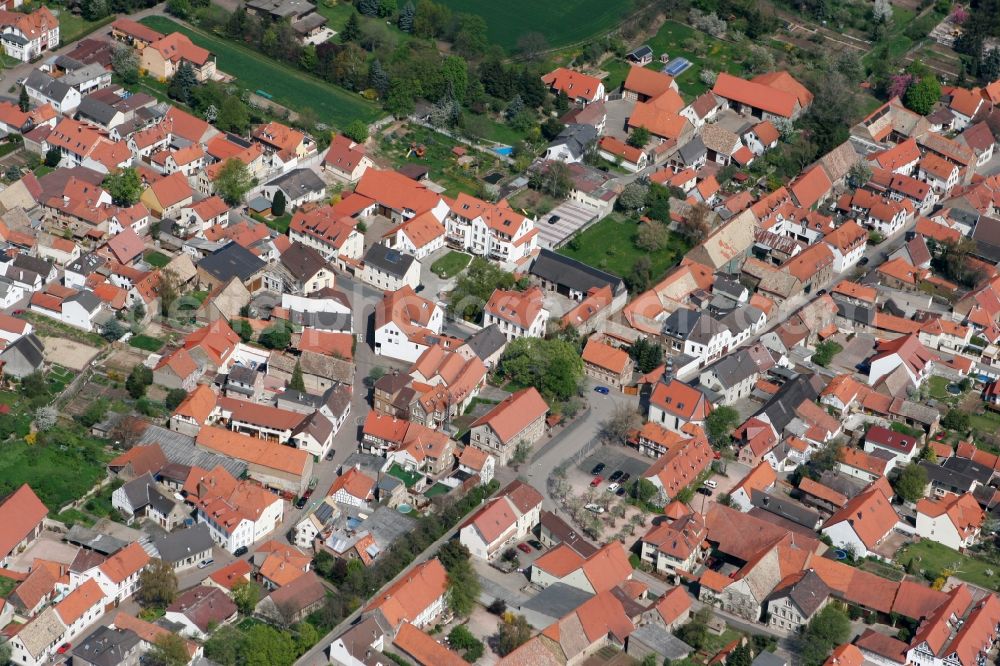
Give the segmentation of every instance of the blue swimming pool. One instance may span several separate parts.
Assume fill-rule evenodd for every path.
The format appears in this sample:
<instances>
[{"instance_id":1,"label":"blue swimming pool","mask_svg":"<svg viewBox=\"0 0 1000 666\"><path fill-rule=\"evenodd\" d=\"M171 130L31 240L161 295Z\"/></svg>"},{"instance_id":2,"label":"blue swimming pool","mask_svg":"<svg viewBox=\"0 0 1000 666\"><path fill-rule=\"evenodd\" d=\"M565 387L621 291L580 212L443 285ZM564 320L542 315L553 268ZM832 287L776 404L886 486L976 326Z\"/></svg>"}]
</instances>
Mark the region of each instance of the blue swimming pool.
<instances>
[{"instance_id":1,"label":"blue swimming pool","mask_svg":"<svg viewBox=\"0 0 1000 666\"><path fill-rule=\"evenodd\" d=\"M494 147L492 151L502 156L506 157L511 155L513 151L513 147L509 146L502 146L498 147Z\"/></svg>"}]
</instances>

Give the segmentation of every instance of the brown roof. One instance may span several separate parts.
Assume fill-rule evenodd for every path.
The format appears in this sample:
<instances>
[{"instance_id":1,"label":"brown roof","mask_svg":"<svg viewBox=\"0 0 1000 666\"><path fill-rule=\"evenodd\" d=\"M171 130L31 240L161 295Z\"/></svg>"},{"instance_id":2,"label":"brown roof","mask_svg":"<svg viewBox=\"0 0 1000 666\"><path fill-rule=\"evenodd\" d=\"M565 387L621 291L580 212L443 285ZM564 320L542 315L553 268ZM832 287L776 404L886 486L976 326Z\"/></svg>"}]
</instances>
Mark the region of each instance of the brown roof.
<instances>
[{"instance_id":1,"label":"brown roof","mask_svg":"<svg viewBox=\"0 0 1000 666\"><path fill-rule=\"evenodd\" d=\"M105 597L98 583L93 579L89 579L75 589L56 605L56 610L64 624L70 626L85 615L87 611L97 605L102 604Z\"/></svg>"},{"instance_id":2,"label":"brown roof","mask_svg":"<svg viewBox=\"0 0 1000 666\"><path fill-rule=\"evenodd\" d=\"M580 567L583 563L585 558L583 557L567 544L560 544L540 556L532 565L557 578L563 578Z\"/></svg>"},{"instance_id":3,"label":"brown roof","mask_svg":"<svg viewBox=\"0 0 1000 666\"><path fill-rule=\"evenodd\" d=\"M418 666L467 666L466 661L456 653L442 645L426 634L406 621L400 628L392 644L406 655L414 660Z\"/></svg>"},{"instance_id":4,"label":"brown roof","mask_svg":"<svg viewBox=\"0 0 1000 666\"><path fill-rule=\"evenodd\" d=\"M619 375L627 368L630 360L628 353L623 350L606 344L594 338L590 338L583 350L582 355L583 361Z\"/></svg>"},{"instance_id":5,"label":"brown roof","mask_svg":"<svg viewBox=\"0 0 1000 666\"><path fill-rule=\"evenodd\" d=\"M434 558L413 568L385 591L375 598L365 607L365 612L379 609L393 628L398 627L403 622L412 620L447 592L447 575L444 568L438 559Z\"/></svg>"},{"instance_id":6,"label":"brown roof","mask_svg":"<svg viewBox=\"0 0 1000 666\"><path fill-rule=\"evenodd\" d=\"M219 625L236 614L237 610L236 606L227 594L218 588L207 586L197 586L181 594L165 609L169 613L180 613L184 615L203 632L208 632L210 625Z\"/></svg>"},{"instance_id":7,"label":"brown roof","mask_svg":"<svg viewBox=\"0 0 1000 666\"><path fill-rule=\"evenodd\" d=\"M49 512L47 508L28 485L24 484L0 503L0 554L6 556L40 524Z\"/></svg>"},{"instance_id":8,"label":"brown roof","mask_svg":"<svg viewBox=\"0 0 1000 666\"><path fill-rule=\"evenodd\" d=\"M512 394L471 425L472 428L483 425L487 425L495 432L502 442L509 443L527 427L538 419L544 417L548 410L548 406L535 388L529 387Z\"/></svg>"},{"instance_id":9,"label":"brown roof","mask_svg":"<svg viewBox=\"0 0 1000 666\"><path fill-rule=\"evenodd\" d=\"M880 488L875 487L856 496L824 523L824 528L846 521L850 523L853 530L868 549L874 548L895 526L899 519L888 498Z\"/></svg>"},{"instance_id":10,"label":"brown roof","mask_svg":"<svg viewBox=\"0 0 1000 666\"><path fill-rule=\"evenodd\" d=\"M143 569L150 560L149 556L138 542L133 542L108 558L98 567L113 583L118 584Z\"/></svg>"},{"instance_id":11,"label":"brown roof","mask_svg":"<svg viewBox=\"0 0 1000 666\"><path fill-rule=\"evenodd\" d=\"M657 97L673 87L674 79L669 75L642 67L630 67L629 72L624 82L623 89L653 98Z\"/></svg>"},{"instance_id":12,"label":"brown roof","mask_svg":"<svg viewBox=\"0 0 1000 666\"><path fill-rule=\"evenodd\" d=\"M107 466L122 468L130 464L134 474L139 477L147 472L156 475L167 463L166 457L158 444L150 445L138 445L121 454L109 462Z\"/></svg>"}]
</instances>

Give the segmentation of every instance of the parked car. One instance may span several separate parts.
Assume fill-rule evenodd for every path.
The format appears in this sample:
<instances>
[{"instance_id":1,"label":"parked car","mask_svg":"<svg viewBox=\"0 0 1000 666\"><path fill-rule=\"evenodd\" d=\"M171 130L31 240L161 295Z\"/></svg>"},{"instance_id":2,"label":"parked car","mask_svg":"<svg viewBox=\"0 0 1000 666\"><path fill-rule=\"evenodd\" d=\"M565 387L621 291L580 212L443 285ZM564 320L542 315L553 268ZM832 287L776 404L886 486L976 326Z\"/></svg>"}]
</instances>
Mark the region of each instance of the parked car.
<instances>
[{"instance_id":1,"label":"parked car","mask_svg":"<svg viewBox=\"0 0 1000 666\"><path fill-rule=\"evenodd\" d=\"M585 504L585 509L597 514L602 514L606 510L601 506L597 504Z\"/></svg>"},{"instance_id":2,"label":"parked car","mask_svg":"<svg viewBox=\"0 0 1000 666\"><path fill-rule=\"evenodd\" d=\"M713 491L710 489L705 487L701 487L697 489L697 492L708 497L710 497L713 495Z\"/></svg>"},{"instance_id":3,"label":"parked car","mask_svg":"<svg viewBox=\"0 0 1000 666\"><path fill-rule=\"evenodd\" d=\"M544 549L543 545L540 541L536 540L529 540L526 542L535 549L540 551Z\"/></svg>"},{"instance_id":4,"label":"parked car","mask_svg":"<svg viewBox=\"0 0 1000 666\"><path fill-rule=\"evenodd\" d=\"M57 650L57 654L64 654L68 652L72 648L72 644L69 642L64 642Z\"/></svg>"},{"instance_id":5,"label":"parked car","mask_svg":"<svg viewBox=\"0 0 1000 666\"><path fill-rule=\"evenodd\" d=\"M606 467L605 463L599 463L592 469L591 473L593 476L597 476L601 474Z\"/></svg>"},{"instance_id":6,"label":"parked car","mask_svg":"<svg viewBox=\"0 0 1000 666\"><path fill-rule=\"evenodd\" d=\"M625 487L621 485L615 493L616 496L621 497L625 496L626 492L627 492Z\"/></svg>"},{"instance_id":7,"label":"parked car","mask_svg":"<svg viewBox=\"0 0 1000 666\"><path fill-rule=\"evenodd\" d=\"M625 472L620 478L619 481L623 486L631 477L630 473Z\"/></svg>"},{"instance_id":8,"label":"parked car","mask_svg":"<svg viewBox=\"0 0 1000 666\"><path fill-rule=\"evenodd\" d=\"M325 458L328 461L332 461L335 455L336 451L332 449L328 452L328 453Z\"/></svg>"},{"instance_id":9,"label":"parked car","mask_svg":"<svg viewBox=\"0 0 1000 666\"><path fill-rule=\"evenodd\" d=\"M708 479L704 481L703 485L708 488L715 489L719 486L718 485L717 482L711 479Z\"/></svg>"},{"instance_id":10,"label":"parked car","mask_svg":"<svg viewBox=\"0 0 1000 666\"><path fill-rule=\"evenodd\" d=\"M594 391L599 393L603 395L608 395L610 391L611 390L607 387L603 386L599 386L595 387Z\"/></svg>"},{"instance_id":11,"label":"parked car","mask_svg":"<svg viewBox=\"0 0 1000 666\"><path fill-rule=\"evenodd\" d=\"M602 477L598 475L594 477L590 484L591 487L596 487L600 485L603 481L603 477Z\"/></svg>"},{"instance_id":12,"label":"parked car","mask_svg":"<svg viewBox=\"0 0 1000 666\"><path fill-rule=\"evenodd\" d=\"M608 481L615 482L620 480L624 474L624 472L620 470L617 470L611 474Z\"/></svg>"},{"instance_id":13,"label":"parked car","mask_svg":"<svg viewBox=\"0 0 1000 666\"><path fill-rule=\"evenodd\" d=\"M518 549L525 553L531 553L533 549L528 544L524 543L521 543L517 545Z\"/></svg>"},{"instance_id":14,"label":"parked car","mask_svg":"<svg viewBox=\"0 0 1000 666\"><path fill-rule=\"evenodd\" d=\"M214 563L214 559L210 558L208 558L199 563L198 566L199 569L203 569L208 567L212 565Z\"/></svg>"},{"instance_id":15,"label":"parked car","mask_svg":"<svg viewBox=\"0 0 1000 666\"><path fill-rule=\"evenodd\" d=\"M296 501L295 506L297 509L301 509L305 507L307 500L306 496L302 496Z\"/></svg>"},{"instance_id":16,"label":"parked car","mask_svg":"<svg viewBox=\"0 0 1000 666\"><path fill-rule=\"evenodd\" d=\"M16 309L11 313L14 315L21 315L25 314L25 310L21 309Z\"/></svg>"},{"instance_id":17,"label":"parked car","mask_svg":"<svg viewBox=\"0 0 1000 666\"><path fill-rule=\"evenodd\" d=\"M863 256L858 263L860 266L864 266L868 264L869 263L869 259L867 256Z\"/></svg>"},{"instance_id":18,"label":"parked car","mask_svg":"<svg viewBox=\"0 0 1000 666\"><path fill-rule=\"evenodd\" d=\"M824 289L820 289L820 290L816 292L817 296L822 296L826 294L828 290Z\"/></svg>"},{"instance_id":19,"label":"parked car","mask_svg":"<svg viewBox=\"0 0 1000 666\"><path fill-rule=\"evenodd\" d=\"M236 557L240 557L244 555L248 552L248 546L240 546L232 553Z\"/></svg>"},{"instance_id":20,"label":"parked car","mask_svg":"<svg viewBox=\"0 0 1000 666\"><path fill-rule=\"evenodd\" d=\"M620 486L618 483L610 483L606 489L607 492L612 492L612 493L618 490Z\"/></svg>"}]
</instances>

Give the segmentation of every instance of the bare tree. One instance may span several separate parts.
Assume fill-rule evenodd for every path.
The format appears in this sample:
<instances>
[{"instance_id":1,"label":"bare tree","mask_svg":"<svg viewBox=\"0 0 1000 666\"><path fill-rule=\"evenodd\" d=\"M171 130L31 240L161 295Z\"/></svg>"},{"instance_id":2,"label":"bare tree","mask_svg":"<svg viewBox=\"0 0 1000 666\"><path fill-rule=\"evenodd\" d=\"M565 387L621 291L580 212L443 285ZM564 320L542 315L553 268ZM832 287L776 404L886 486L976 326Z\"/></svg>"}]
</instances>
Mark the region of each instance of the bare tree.
<instances>
[{"instance_id":1,"label":"bare tree","mask_svg":"<svg viewBox=\"0 0 1000 666\"><path fill-rule=\"evenodd\" d=\"M601 435L604 440L610 443L624 444L627 440L628 434L640 424L638 417L634 410L628 405L621 404L616 406L610 418L601 425Z\"/></svg>"}]
</instances>

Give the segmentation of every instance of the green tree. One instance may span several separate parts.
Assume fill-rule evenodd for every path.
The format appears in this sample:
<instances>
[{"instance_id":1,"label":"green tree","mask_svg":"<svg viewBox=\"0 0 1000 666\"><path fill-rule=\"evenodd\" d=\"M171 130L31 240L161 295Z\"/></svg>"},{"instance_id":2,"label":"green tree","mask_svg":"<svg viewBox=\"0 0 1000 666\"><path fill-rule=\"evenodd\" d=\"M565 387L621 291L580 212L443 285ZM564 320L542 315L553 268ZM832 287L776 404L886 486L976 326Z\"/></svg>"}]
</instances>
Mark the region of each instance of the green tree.
<instances>
[{"instance_id":1,"label":"green tree","mask_svg":"<svg viewBox=\"0 0 1000 666\"><path fill-rule=\"evenodd\" d=\"M27 91L25 85L22 84L20 87L18 104L21 111L26 112L30 110L30 99Z\"/></svg>"},{"instance_id":2,"label":"green tree","mask_svg":"<svg viewBox=\"0 0 1000 666\"><path fill-rule=\"evenodd\" d=\"M843 349L841 345L835 341L829 340L817 344L812 359L815 364L824 367L828 366L834 357Z\"/></svg>"},{"instance_id":3,"label":"green tree","mask_svg":"<svg viewBox=\"0 0 1000 666\"><path fill-rule=\"evenodd\" d=\"M397 10L397 0L380 0L378 10L378 16L382 18L388 18L394 16Z\"/></svg>"},{"instance_id":4,"label":"green tree","mask_svg":"<svg viewBox=\"0 0 1000 666\"><path fill-rule=\"evenodd\" d=\"M377 15L379 10L379 0L357 0L355 5L359 13L363 15L373 17Z\"/></svg>"},{"instance_id":5,"label":"green tree","mask_svg":"<svg viewBox=\"0 0 1000 666\"><path fill-rule=\"evenodd\" d=\"M907 89L902 100L905 106L919 115L926 115L932 111L934 106L940 98L941 94L940 86L933 75L926 75L910 85Z\"/></svg>"},{"instance_id":6,"label":"green tree","mask_svg":"<svg viewBox=\"0 0 1000 666\"><path fill-rule=\"evenodd\" d=\"M657 495L658 491L657 487L648 479L642 478L633 483L632 488L632 496L637 500L644 503L648 503Z\"/></svg>"},{"instance_id":7,"label":"green tree","mask_svg":"<svg viewBox=\"0 0 1000 666\"><path fill-rule=\"evenodd\" d=\"M143 364L136 364L133 368L126 380L125 387L131 397L135 399L142 398L145 394L147 387L153 383L153 377L152 370Z\"/></svg>"},{"instance_id":8,"label":"green tree","mask_svg":"<svg viewBox=\"0 0 1000 666\"><path fill-rule=\"evenodd\" d=\"M31 399L47 396L49 392L47 384L44 377L41 373L36 371L22 378L20 382L20 390L22 394Z\"/></svg>"},{"instance_id":9,"label":"green tree","mask_svg":"<svg viewBox=\"0 0 1000 666\"><path fill-rule=\"evenodd\" d=\"M136 594L138 599L143 605L164 607L173 602L176 597L178 589L178 582L172 566L155 557L139 576L139 588Z\"/></svg>"},{"instance_id":10,"label":"green tree","mask_svg":"<svg viewBox=\"0 0 1000 666\"><path fill-rule=\"evenodd\" d=\"M302 392L306 392L303 374L300 362L296 361L289 383L289 388Z\"/></svg>"},{"instance_id":11,"label":"green tree","mask_svg":"<svg viewBox=\"0 0 1000 666\"><path fill-rule=\"evenodd\" d=\"M260 588L255 582L248 580L241 580L234 584L231 591L231 596L240 613L246 616L251 615L260 598Z\"/></svg>"},{"instance_id":12,"label":"green tree","mask_svg":"<svg viewBox=\"0 0 1000 666\"><path fill-rule=\"evenodd\" d=\"M703 608L693 615L689 621L676 630L675 634L678 638L697 650L699 650L704 647L708 639L708 623L712 617L711 609Z\"/></svg>"},{"instance_id":13,"label":"green tree","mask_svg":"<svg viewBox=\"0 0 1000 666\"><path fill-rule=\"evenodd\" d=\"M834 439L815 452L810 459L811 466L818 471L825 471L832 470L839 461L841 457L841 453L844 445L842 440L838 439Z\"/></svg>"},{"instance_id":14,"label":"green tree","mask_svg":"<svg viewBox=\"0 0 1000 666\"><path fill-rule=\"evenodd\" d=\"M171 389L167 394L165 398L165 405L168 410L172 412L182 403L187 396L187 392L183 389Z\"/></svg>"},{"instance_id":15,"label":"green tree","mask_svg":"<svg viewBox=\"0 0 1000 666\"><path fill-rule=\"evenodd\" d=\"M928 484L928 476L926 470L916 462L910 462L899 474L896 478L893 487L897 495L905 501L910 502L916 502L923 498Z\"/></svg>"},{"instance_id":16,"label":"green tree","mask_svg":"<svg viewBox=\"0 0 1000 666\"><path fill-rule=\"evenodd\" d=\"M122 338L127 331L123 325L116 319L111 319L102 326L100 331L101 337L110 342L116 341Z\"/></svg>"},{"instance_id":17,"label":"green tree","mask_svg":"<svg viewBox=\"0 0 1000 666\"><path fill-rule=\"evenodd\" d=\"M234 331L240 338L244 342L248 342L253 339L254 333L253 328L247 320L243 319L236 319L229 322Z\"/></svg>"},{"instance_id":18,"label":"green tree","mask_svg":"<svg viewBox=\"0 0 1000 666\"><path fill-rule=\"evenodd\" d=\"M223 666L237 666L244 649L245 638L242 632L235 627L227 624L220 627L208 638L204 645L205 657Z\"/></svg>"},{"instance_id":19,"label":"green tree","mask_svg":"<svg viewBox=\"0 0 1000 666\"><path fill-rule=\"evenodd\" d=\"M450 540L440 548L437 555L448 574L448 601L449 607L456 615L467 616L475 606L480 590L479 580L471 565L469 552L467 548L456 540Z\"/></svg>"},{"instance_id":20,"label":"green tree","mask_svg":"<svg viewBox=\"0 0 1000 666\"><path fill-rule=\"evenodd\" d=\"M170 97L179 101L185 104L190 104L192 91L198 85L197 76L191 64L183 60L181 64L177 69L168 86L167 93Z\"/></svg>"},{"instance_id":21,"label":"green tree","mask_svg":"<svg viewBox=\"0 0 1000 666\"><path fill-rule=\"evenodd\" d=\"M645 215L651 219L659 221L666 224L670 224L670 202L671 194L669 189L662 185L655 183L650 183L647 189L645 199Z\"/></svg>"},{"instance_id":22,"label":"green tree","mask_svg":"<svg viewBox=\"0 0 1000 666\"><path fill-rule=\"evenodd\" d=\"M102 398L90 403L87 408L78 418L81 424L88 428L100 422L105 418L108 408L108 401Z\"/></svg>"},{"instance_id":23,"label":"green tree","mask_svg":"<svg viewBox=\"0 0 1000 666\"><path fill-rule=\"evenodd\" d=\"M496 639L496 651L501 657L506 656L512 652L530 639L532 630L526 618L522 615L516 615L508 611L499 624Z\"/></svg>"},{"instance_id":24,"label":"green tree","mask_svg":"<svg viewBox=\"0 0 1000 666\"><path fill-rule=\"evenodd\" d=\"M495 289L512 289L515 285L514 274L505 271L482 257L474 257L463 275L459 277L449 296L447 309L450 314L474 322L480 321L483 315L483 309Z\"/></svg>"},{"instance_id":25,"label":"green tree","mask_svg":"<svg viewBox=\"0 0 1000 666\"><path fill-rule=\"evenodd\" d=\"M950 409L940 423L944 428L962 433L968 432L971 424L969 414L965 411L957 409Z\"/></svg>"},{"instance_id":26,"label":"green tree","mask_svg":"<svg viewBox=\"0 0 1000 666\"><path fill-rule=\"evenodd\" d=\"M353 12L352 11L340 34L340 38L342 43L356 42L360 37L361 31L359 18L357 13Z\"/></svg>"},{"instance_id":27,"label":"green tree","mask_svg":"<svg viewBox=\"0 0 1000 666\"><path fill-rule=\"evenodd\" d=\"M167 13L180 19L185 20L189 18L192 12L192 8L190 0L168 0L165 8Z\"/></svg>"},{"instance_id":28,"label":"green tree","mask_svg":"<svg viewBox=\"0 0 1000 666\"><path fill-rule=\"evenodd\" d=\"M658 367L663 363L663 348L659 345L644 337L638 339L628 350L630 357L635 361L637 369L644 374L652 371Z\"/></svg>"},{"instance_id":29,"label":"green tree","mask_svg":"<svg viewBox=\"0 0 1000 666\"><path fill-rule=\"evenodd\" d=\"M142 191L142 182L138 171L132 167L127 167L118 170L106 176L103 185L111 197L115 205L126 207L134 205L138 201Z\"/></svg>"},{"instance_id":30,"label":"green tree","mask_svg":"<svg viewBox=\"0 0 1000 666\"><path fill-rule=\"evenodd\" d=\"M152 648L145 656L145 662L154 666L186 666L190 660L185 640L173 632L163 634L157 638Z\"/></svg>"},{"instance_id":31,"label":"green tree","mask_svg":"<svg viewBox=\"0 0 1000 666\"><path fill-rule=\"evenodd\" d=\"M738 412L734 408L723 405L713 410L706 419L705 426L706 433L712 445L719 448L727 446L731 442L733 429L740 423L740 417Z\"/></svg>"},{"instance_id":32,"label":"green tree","mask_svg":"<svg viewBox=\"0 0 1000 666\"><path fill-rule=\"evenodd\" d=\"M583 364L578 351L574 345L566 341L556 339L550 340L522 337L511 342L503 353L499 365L500 374L517 385L526 386L534 386L548 402L567 400L578 392L583 373Z\"/></svg>"},{"instance_id":33,"label":"green tree","mask_svg":"<svg viewBox=\"0 0 1000 666\"><path fill-rule=\"evenodd\" d=\"M362 120L354 120L343 129L343 134L357 143L364 143L367 139L369 135L368 127Z\"/></svg>"},{"instance_id":34,"label":"green tree","mask_svg":"<svg viewBox=\"0 0 1000 666\"><path fill-rule=\"evenodd\" d=\"M139 59L134 49L130 46L124 43L116 42L113 47L112 54L112 66L113 70L121 79L124 83L129 85L134 84L139 81Z\"/></svg>"},{"instance_id":35,"label":"green tree","mask_svg":"<svg viewBox=\"0 0 1000 666\"><path fill-rule=\"evenodd\" d=\"M413 31L415 12L415 8L411 0L407 0L406 4L402 7L400 11L397 25L402 32L409 33Z\"/></svg>"},{"instance_id":36,"label":"green tree","mask_svg":"<svg viewBox=\"0 0 1000 666\"><path fill-rule=\"evenodd\" d=\"M291 333L287 326L281 323L277 323L269 327L262 332L259 337L259 341L261 345L269 349L285 349L291 344Z\"/></svg>"},{"instance_id":37,"label":"green tree","mask_svg":"<svg viewBox=\"0 0 1000 666\"><path fill-rule=\"evenodd\" d=\"M49 167L53 168L59 165L62 156L59 147L53 147L48 149L44 158L44 164Z\"/></svg>"},{"instance_id":38,"label":"green tree","mask_svg":"<svg viewBox=\"0 0 1000 666\"><path fill-rule=\"evenodd\" d=\"M242 647L240 663L249 666L289 666L294 663L297 656L296 646L289 633L281 632L270 626L263 624L256 624L247 633Z\"/></svg>"},{"instance_id":39,"label":"green tree","mask_svg":"<svg viewBox=\"0 0 1000 666\"><path fill-rule=\"evenodd\" d=\"M751 666L753 659L753 655L750 646L740 644L728 655L725 662L726 666Z\"/></svg>"},{"instance_id":40,"label":"green tree","mask_svg":"<svg viewBox=\"0 0 1000 666\"><path fill-rule=\"evenodd\" d=\"M242 134L246 132L250 125L250 116L246 105L237 95L228 95L223 102L219 111L215 124L222 130Z\"/></svg>"},{"instance_id":41,"label":"green tree","mask_svg":"<svg viewBox=\"0 0 1000 666\"><path fill-rule=\"evenodd\" d=\"M271 214L274 216L279 217L285 214L286 208L286 199L284 194L280 189L276 191L271 203Z\"/></svg>"},{"instance_id":42,"label":"green tree","mask_svg":"<svg viewBox=\"0 0 1000 666\"><path fill-rule=\"evenodd\" d=\"M628 214L636 213L645 203L646 189L643 185L633 182L625 186L619 196L617 202L617 206Z\"/></svg>"},{"instance_id":43,"label":"green tree","mask_svg":"<svg viewBox=\"0 0 1000 666\"><path fill-rule=\"evenodd\" d=\"M826 660L834 646L842 644L850 638L851 632L851 622L846 612L836 603L831 603L825 607L816 615L811 620L803 633L800 643L800 657L804 666L821 666Z\"/></svg>"},{"instance_id":44,"label":"green tree","mask_svg":"<svg viewBox=\"0 0 1000 666\"><path fill-rule=\"evenodd\" d=\"M638 148L644 147L650 141L650 132L644 127L639 126L633 129L627 140L628 145Z\"/></svg>"},{"instance_id":45,"label":"green tree","mask_svg":"<svg viewBox=\"0 0 1000 666\"><path fill-rule=\"evenodd\" d=\"M465 625L458 625L452 629L448 635L448 644L453 649L463 651L463 659L469 663L474 663L483 656L485 650L483 643L474 636Z\"/></svg>"},{"instance_id":46,"label":"green tree","mask_svg":"<svg viewBox=\"0 0 1000 666\"><path fill-rule=\"evenodd\" d=\"M641 292L646 290L649 286L652 276L652 261L647 255L643 255L637 258L629 275L625 277L625 281L630 290L634 292Z\"/></svg>"},{"instance_id":47,"label":"green tree","mask_svg":"<svg viewBox=\"0 0 1000 666\"><path fill-rule=\"evenodd\" d=\"M369 67L368 80L369 86L377 92L380 97L385 97L389 90L390 86L390 79L378 58L374 59Z\"/></svg>"},{"instance_id":48,"label":"green tree","mask_svg":"<svg viewBox=\"0 0 1000 666\"><path fill-rule=\"evenodd\" d=\"M229 158L218 172L214 182L216 191L225 202L231 206L235 206L240 203L253 184L253 180L246 164L236 158Z\"/></svg>"},{"instance_id":49,"label":"green tree","mask_svg":"<svg viewBox=\"0 0 1000 666\"><path fill-rule=\"evenodd\" d=\"M647 252L657 252L665 248L669 240L669 230L663 222L653 220L641 224L637 234L635 243L638 248Z\"/></svg>"}]
</instances>

